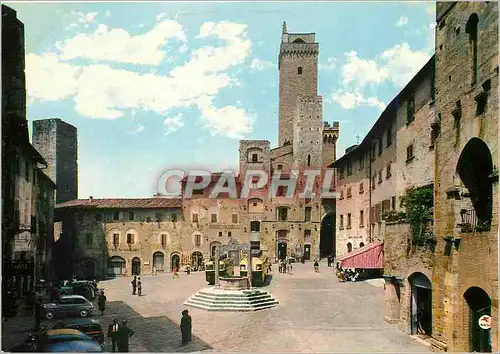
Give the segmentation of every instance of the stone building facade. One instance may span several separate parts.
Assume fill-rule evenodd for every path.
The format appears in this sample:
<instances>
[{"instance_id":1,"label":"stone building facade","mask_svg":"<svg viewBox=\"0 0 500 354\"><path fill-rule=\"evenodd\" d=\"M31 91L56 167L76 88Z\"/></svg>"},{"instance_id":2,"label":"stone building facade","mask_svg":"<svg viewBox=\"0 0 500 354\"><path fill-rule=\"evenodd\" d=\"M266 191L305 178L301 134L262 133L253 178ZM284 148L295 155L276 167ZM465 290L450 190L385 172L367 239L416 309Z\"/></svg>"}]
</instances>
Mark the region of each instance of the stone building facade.
<instances>
[{"instance_id":1,"label":"stone building facade","mask_svg":"<svg viewBox=\"0 0 500 354\"><path fill-rule=\"evenodd\" d=\"M47 163L29 141L28 123L26 117L25 55L24 40L24 25L17 17L16 11L2 4L2 257L2 286L3 304L9 304L7 290L15 290L20 297L31 290L38 279L50 277L50 266L42 267L43 262L50 260L51 240L47 238L51 231L53 204L54 183L43 173Z\"/></svg>"},{"instance_id":2,"label":"stone building facade","mask_svg":"<svg viewBox=\"0 0 500 354\"><path fill-rule=\"evenodd\" d=\"M498 70L498 2L443 2L437 4L436 19L436 130L438 134L435 140L435 167L434 220L437 243L432 277L433 337L447 345L449 351L498 352L498 179ZM482 329L479 324L481 317L486 315L492 318L491 329Z\"/></svg>"},{"instance_id":3,"label":"stone building facade","mask_svg":"<svg viewBox=\"0 0 500 354\"><path fill-rule=\"evenodd\" d=\"M386 218L395 216L401 209L401 198L405 196L410 189L431 184L433 179L433 148L430 141L431 133L431 121L434 116L433 80L434 58L431 58L415 76L391 102L359 145L355 145L347 149L345 154L333 164L338 174L338 189L340 196L337 202L337 223L336 242L337 256L341 256L368 243L385 241L386 233Z\"/></svg>"},{"instance_id":4,"label":"stone building facade","mask_svg":"<svg viewBox=\"0 0 500 354\"><path fill-rule=\"evenodd\" d=\"M151 272L152 266L163 259L161 269L171 271L173 263L184 266L200 259L206 261L212 256L216 245L230 242L247 243L252 239L260 239L260 249L271 258L302 257L312 260L332 252L334 236L335 208L334 199L322 200L320 193L322 176L316 177L311 198L287 197L281 192L276 196L270 196L268 187L261 190L252 190L248 196L231 198L227 195L210 198L211 192L222 173L216 173L208 186L189 197L184 196L180 199L168 199L160 196L147 199L100 199L67 201L56 206L59 231L58 252L75 254L73 265L60 258L59 269L66 269L65 277L75 274L100 276ZM249 170L265 171L270 177L279 172L284 184L293 177L291 173L293 169L322 168L335 160L335 147L339 132L339 122L323 122L321 97L317 93L317 78L318 46L314 34L289 34L284 24L279 57L279 146L272 149L268 140L241 140L239 146L239 170L236 179L238 194ZM156 214L171 214L175 209L176 221L154 222ZM96 219L96 214L121 215L117 220ZM326 227L322 227L322 220L333 218L333 223L323 223ZM303 187L305 182L303 178L297 183ZM122 216L134 214L134 220ZM235 262L239 261L239 254L234 254ZM121 241L114 243L115 237Z\"/></svg>"},{"instance_id":5,"label":"stone building facade","mask_svg":"<svg viewBox=\"0 0 500 354\"><path fill-rule=\"evenodd\" d=\"M42 155L48 163L47 174L57 185L56 198L56 203L61 203L78 198L78 168L77 161L78 157L77 138L77 128L65 122L58 118L35 120L33 123L33 145Z\"/></svg>"}]
</instances>

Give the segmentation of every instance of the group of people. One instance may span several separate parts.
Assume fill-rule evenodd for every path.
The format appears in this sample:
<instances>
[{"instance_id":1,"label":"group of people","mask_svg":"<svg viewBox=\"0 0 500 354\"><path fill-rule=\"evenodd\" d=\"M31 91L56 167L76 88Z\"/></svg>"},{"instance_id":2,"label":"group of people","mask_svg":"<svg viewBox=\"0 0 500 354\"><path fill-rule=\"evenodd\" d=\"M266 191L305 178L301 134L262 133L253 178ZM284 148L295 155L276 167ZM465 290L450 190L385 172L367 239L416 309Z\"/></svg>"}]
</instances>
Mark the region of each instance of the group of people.
<instances>
[{"instance_id":1,"label":"group of people","mask_svg":"<svg viewBox=\"0 0 500 354\"><path fill-rule=\"evenodd\" d=\"M344 268L339 265L337 267L336 274L339 280L342 281L349 281L354 282L359 279L360 274L356 269L346 268Z\"/></svg>"},{"instance_id":2,"label":"group of people","mask_svg":"<svg viewBox=\"0 0 500 354\"><path fill-rule=\"evenodd\" d=\"M278 263L278 265L279 273L283 273L284 274L288 273L291 274L292 269L293 269L291 261L289 260L280 259Z\"/></svg>"},{"instance_id":3,"label":"group of people","mask_svg":"<svg viewBox=\"0 0 500 354\"><path fill-rule=\"evenodd\" d=\"M136 292L139 297L142 295L142 282L140 277L134 276L133 280L131 281L132 287L133 292L132 295L136 295Z\"/></svg>"}]
</instances>

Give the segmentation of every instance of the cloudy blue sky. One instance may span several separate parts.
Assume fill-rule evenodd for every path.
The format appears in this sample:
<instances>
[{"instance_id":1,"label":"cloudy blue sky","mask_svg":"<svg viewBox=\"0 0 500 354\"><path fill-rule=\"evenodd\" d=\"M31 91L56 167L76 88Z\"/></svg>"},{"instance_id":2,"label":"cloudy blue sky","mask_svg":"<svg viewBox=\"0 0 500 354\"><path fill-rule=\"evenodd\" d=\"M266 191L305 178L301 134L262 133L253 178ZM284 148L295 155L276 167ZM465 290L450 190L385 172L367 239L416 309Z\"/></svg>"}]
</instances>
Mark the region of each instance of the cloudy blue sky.
<instances>
[{"instance_id":1,"label":"cloudy blue sky","mask_svg":"<svg viewBox=\"0 0 500 354\"><path fill-rule=\"evenodd\" d=\"M289 32L315 32L320 46L319 69L319 92L324 98L324 120L340 122L339 157L347 146L356 143L356 135L365 135L384 107L432 55L434 43L435 3L372 2L272 3L259 2L245 3L108 3L9 3L25 26L26 46L26 66L29 120L58 117L77 127L79 136L79 197L148 197L156 191L158 174L172 166L187 165L208 166L213 169L236 168L238 157L238 139L268 139L274 147L277 141L278 83L277 59L283 20L287 22Z\"/></svg>"}]
</instances>

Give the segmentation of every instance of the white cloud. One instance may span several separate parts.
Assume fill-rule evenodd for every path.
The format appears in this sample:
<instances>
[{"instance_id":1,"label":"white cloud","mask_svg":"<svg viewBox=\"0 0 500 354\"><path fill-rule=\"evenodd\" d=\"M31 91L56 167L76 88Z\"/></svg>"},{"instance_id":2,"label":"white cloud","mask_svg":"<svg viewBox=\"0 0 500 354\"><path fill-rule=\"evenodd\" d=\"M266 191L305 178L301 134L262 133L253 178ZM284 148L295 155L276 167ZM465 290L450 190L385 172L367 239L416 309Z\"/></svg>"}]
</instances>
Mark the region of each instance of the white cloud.
<instances>
[{"instance_id":1,"label":"white cloud","mask_svg":"<svg viewBox=\"0 0 500 354\"><path fill-rule=\"evenodd\" d=\"M105 24L100 24L94 32L89 34L85 33L81 33L72 38L56 43L56 47L60 50L62 59L69 60L77 58L87 58L97 60L103 60L139 64L158 65L164 59L166 54L162 47L171 39L176 39L182 41L186 41L186 37L184 29L177 21L166 20L159 23L151 30L144 34L132 36L124 29L109 29Z\"/></svg>"},{"instance_id":2,"label":"white cloud","mask_svg":"<svg viewBox=\"0 0 500 354\"><path fill-rule=\"evenodd\" d=\"M272 62L256 58L254 59L253 59L250 65L250 69L260 71L272 68L276 67L275 66Z\"/></svg>"},{"instance_id":3,"label":"white cloud","mask_svg":"<svg viewBox=\"0 0 500 354\"><path fill-rule=\"evenodd\" d=\"M406 25L407 23L408 25L408 17L404 16L401 16L398 20L396 24L396 27L402 27Z\"/></svg>"},{"instance_id":4,"label":"white cloud","mask_svg":"<svg viewBox=\"0 0 500 354\"><path fill-rule=\"evenodd\" d=\"M184 65L176 67L167 75L158 75L154 73L141 74L128 70L119 70L104 64L78 66L63 62L53 53L49 53L41 55L29 54L27 60L27 70L28 94L30 99L51 100L73 97L76 110L84 116L92 118L115 119L123 116L125 110L141 110L165 114L172 109L195 106L199 109L204 126L214 134L235 138L251 132L252 120L243 108L228 106L217 108L212 103L213 98L223 89L238 84L238 80L225 71L236 65L244 63L250 53L251 43L246 36L246 26L227 22L221 23L205 23L201 28L199 37L215 36L226 41L227 45L220 47L204 46L192 52L189 59ZM100 26L100 31L107 29Z\"/></svg>"},{"instance_id":5,"label":"white cloud","mask_svg":"<svg viewBox=\"0 0 500 354\"><path fill-rule=\"evenodd\" d=\"M337 59L334 57L329 57L326 64L319 64L319 69L322 70L332 70L336 67Z\"/></svg>"},{"instance_id":6,"label":"white cloud","mask_svg":"<svg viewBox=\"0 0 500 354\"><path fill-rule=\"evenodd\" d=\"M212 105L213 96L204 96L199 99L197 103L199 109L202 115L202 120L207 128L212 132L212 135L224 135L236 139L240 139L252 131L252 125L253 119L249 117L244 109L231 106L226 106L221 108L217 108Z\"/></svg>"},{"instance_id":7,"label":"white cloud","mask_svg":"<svg viewBox=\"0 0 500 354\"><path fill-rule=\"evenodd\" d=\"M83 23L85 24L94 22L96 15L97 17L97 12L90 12L85 14L80 12L78 22Z\"/></svg>"},{"instance_id":8,"label":"white cloud","mask_svg":"<svg viewBox=\"0 0 500 354\"><path fill-rule=\"evenodd\" d=\"M78 78L82 72L81 68L73 66L70 64L59 62L55 54L48 54L41 55L27 54L26 59L26 77L28 92L30 99L35 98L51 101L63 99L75 95L78 91Z\"/></svg>"},{"instance_id":9,"label":"white cloud","mask_svg":"<svg viewBox=\"0 0 500 354\"><path fill-rule=\"evenodd\" d=\"M368 84L372 83L375 84L380 84L388 78L389 74L388 70L377 63L376 60L372 60L360 59L355 51L352 51L345 54L347 58L347 62L342 69L343 84L348 85L352 83L359 88L362 88Z\"/></svg>"},{"instance_id":10,"label":"white cloud","mask_svg":"<svg viewBox=\"0 0 500 354\"><path fill-rule=\"evenodd\" d=\"M105 17L110 17L111 15L111 13L108 9L105 13Z\"/></svg>"},{"instance_id":11,"label":"white cloud","mask_svg":"<svg viewBox=\"0 0 500 354\"><path fill-rule=\"evenodd\" d=\"M376 97L369 97L365 98L359 91L350 92L343 90L339 90L331 94L331 100L339 105L343 108L348 110L353 109L359 106L369 106L378 108L381 112L385 107L385 103L381 101Z\"/></svg>"},{"instance_id":12,"label":"white cloud","mask_svg":"<svg viewBox=\"0 0 500 354\"><path fill-rule=\"evenodd\" d=\"M389 79L395 84L400 87L405 86L424 65L430 58L431 54L427 51L412 51L407 43L402 43L401 45L397 45L383 52L381 56L386 63L385 66L390 74Z\"/></svg>"},{"instance_id":13,"label":"white cloud","mask_svg":"<svg viewBox=\"0 0 500 354\"><path fill-rule=\"evenodd\" d=\"M164 120L165 130L165 135L167 135L173 133L177 131L184 126L184 123L182 119L182 114L180 113L173 117L167 118Z\"/></svg>"},{"instance_id":14,"label":"white cloud","mask_svg":"<svg viewBox=\"0 0 500 354\"><path fill-rule=\"evenodd\" d=\"M160 22L167 14L165 13L161 13L157 15L156 16L156 22Z\"/></svg>"}]
</instances>

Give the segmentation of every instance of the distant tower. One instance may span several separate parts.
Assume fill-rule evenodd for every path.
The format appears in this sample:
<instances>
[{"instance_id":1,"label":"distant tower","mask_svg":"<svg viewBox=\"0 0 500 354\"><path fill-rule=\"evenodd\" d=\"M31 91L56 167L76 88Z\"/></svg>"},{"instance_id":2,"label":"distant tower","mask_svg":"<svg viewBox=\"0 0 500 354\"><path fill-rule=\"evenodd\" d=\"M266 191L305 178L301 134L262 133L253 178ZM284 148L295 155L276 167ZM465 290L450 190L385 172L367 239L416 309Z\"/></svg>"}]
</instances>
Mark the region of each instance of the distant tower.
<instances>
[{"instance_id":1,"label":"distant tower","mask_svg":"<svg viewBox=\"0 0 500 354\"><path fill-rule=\"evenodd\" d=\"M48 163L48 167L45 172L56 184L56 204L79 198L78 197L78 171L77 156L78 152L77 145L77 128L57 118L50 119L36 120L33 123L33 145L40 153Z\"/></svg>"},{"instance_id":2,"label":"distant tower","mask_svg":"<svg viewBox=\"0 0 500 354\"><path fill-rule=\"evenodd\" d=\"M332 127L328 122L324 121L323 124L323 149L322 153L323 157L323 166L325 167L333 163L336 159L336 142L338 138L339 134L339 121L334 121Z\"/></svg>"},{"instance_id":3,"label":"distant tower","mask_svg":"<svg viewBox=\"0 0 500 354\"><path fill-rule=\"evenodd\" d=\"M308 97L315 98L317 95L317 82L319 45L315 41L315 33L288 33L286 23L283 25L278 64L279 75L279 146L283 146L286 142L292 144L294 137L293 128L294 117L297 113L297 104L299 97Z\"/></svg>"}]
</instances>

